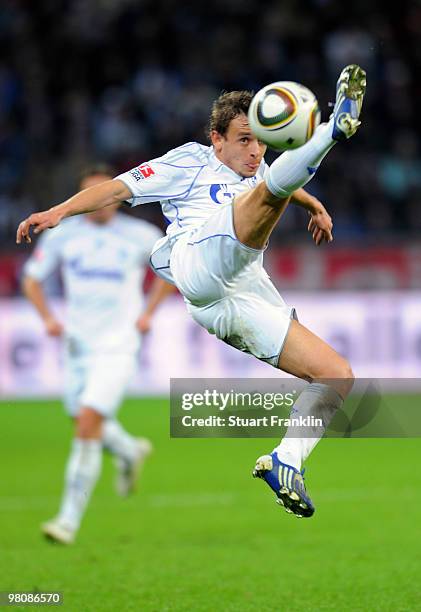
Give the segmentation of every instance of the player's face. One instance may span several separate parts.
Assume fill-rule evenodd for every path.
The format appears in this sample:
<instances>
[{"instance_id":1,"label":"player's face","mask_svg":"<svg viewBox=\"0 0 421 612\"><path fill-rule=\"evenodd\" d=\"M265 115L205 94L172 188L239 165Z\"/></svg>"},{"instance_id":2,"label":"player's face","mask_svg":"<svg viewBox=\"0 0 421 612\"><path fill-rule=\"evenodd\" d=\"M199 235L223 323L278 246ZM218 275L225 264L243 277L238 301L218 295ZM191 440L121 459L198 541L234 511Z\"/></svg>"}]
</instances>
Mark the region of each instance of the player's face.
<instances>
[{"instance_id":1,"label":"player's face","mask_svg":"<svg viewBox=\"0 0 421 612\"><path fill-rule=\"evenodd\" d=\"M87 215L88 219L93 222L99 224L105 224L109 222L114 216L119 206L118 204L114 205L111 205L88 214ZM88 188L104 182L113 178L114 177L104 174L98 174L87 177L81 181L80 186L80 191Z\"/></svg>"},{"instance_id":2,"label":"player's face","mask_svg":"<svg viewBox=\"0 0 421 612\"><path fill-rule=\"evenodd\" d=\"M214 130L210 136L214 147L216 157L235 172L241 176L246 177L251 177L255 175L266 151L266 146L254 136L250 128L246 114L240 114L230 122L227 132L223 136Z\"/></svg>"}]
</instances>

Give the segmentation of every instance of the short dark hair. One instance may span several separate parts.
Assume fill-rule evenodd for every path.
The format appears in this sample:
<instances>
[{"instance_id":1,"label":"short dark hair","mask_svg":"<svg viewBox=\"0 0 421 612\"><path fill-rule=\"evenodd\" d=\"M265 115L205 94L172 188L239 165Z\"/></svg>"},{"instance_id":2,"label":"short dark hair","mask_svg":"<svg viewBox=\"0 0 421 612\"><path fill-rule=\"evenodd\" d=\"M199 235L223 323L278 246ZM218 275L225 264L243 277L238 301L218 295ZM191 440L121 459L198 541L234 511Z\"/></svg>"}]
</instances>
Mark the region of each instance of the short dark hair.
<instances>
[{"instance_id":1,"label":"short dark hair","mask_svg":"<svg viewBox=\"0 0 421 612\"><path fill-rule=\"evenodd\" d=\"M97 162L91 164L87 166L80 172L79 177L79 185L86 179L98 175L106 175L111 177L115 177L115 171L112 166L105 162Z\"/></svg>"},{"instance_id":2,"label":"short dark hair","mask_svg":"<svg viewBox=\"0 0 421 612\"><path fill-rule=\"evenodd\" d=\"M239 91L223 92L213 103L209 120L206 132L209 139L212 131L215 130L221 135L225 135L229 127L231 121L239 115L243 114L247 115L250 104L254 94L252 91L243 90Z\"/></svg>"}]
</instances>

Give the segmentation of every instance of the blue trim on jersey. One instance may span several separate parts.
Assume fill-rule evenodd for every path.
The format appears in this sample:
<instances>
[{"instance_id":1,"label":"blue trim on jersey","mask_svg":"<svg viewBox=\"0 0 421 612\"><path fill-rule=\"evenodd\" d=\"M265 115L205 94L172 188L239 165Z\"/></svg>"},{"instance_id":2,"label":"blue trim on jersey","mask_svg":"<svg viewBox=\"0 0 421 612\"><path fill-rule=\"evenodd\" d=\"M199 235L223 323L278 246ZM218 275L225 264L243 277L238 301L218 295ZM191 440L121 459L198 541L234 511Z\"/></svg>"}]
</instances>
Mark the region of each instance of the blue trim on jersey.
<instances>
[{"instance_id":1,"label":"blue trim on jersey","mask_svg":"<svg viewBox=\"0 0 421 612\"><path fill-rule=\"evenodd\" d=\"M199 171L197 173L191 184L189 189L186 195L186 197L189 195L199 175L203 169L203 168L207 167L204 165L202 166L201 166Z\"/></svg>"},{"instance_id":2,"label":"blue trim on jersey","mask_svg":"<svg viewBox=\"0 0 421 612\"><path fill-rule=\"evenodd\" d=\"M159 202L169 199L168 195L160 194L148 194L146 195L134 196L134 195L129 199L138 200L136 199L148 198L148 202L144 203ZM172 198L181 197L185 195L188 191L184 192L170 196L170 198Z\"/></svg>"},{"instance_id":3,"label":"blue trim on jersey","mask_svg":"<svg viewBox=\"0 0 421 612\"><path fill-rule=\"evenodd\" d=\"M164 215L164 217L168 220L169 224L169 225L175 221L176 221L179 227L183 227L181 226L181 222L179 216L179 210L176 204L175 204L169 200L164 202L167 203L165 204L172 206L176 209L176 216L173 222ZM162 201L161 203L161 210L162 208Z\"/></svg>"},{"instance_id":4,"label":"blue trim on jersey","mask_svg":"<svg viewBox=\"0 0 421 612\"><path fill-rule=\"evenodd\" d=\"M182 219L180 219L179 214L179 209L177 205L173 203L170 199L166 199L165 202L167 204L174 207L176 210L176 216L175 220L180 228L182 227ZM185 196L186 198L189 195L200 173L206 166L204 165L205 166L201 166L199 170L193 180ZM164 216L168 221L170 225L172 222L163 213ZM163 205L161 201L161 209Z\"/></svg>"},{"instance_id":5,"label":"blue trim on jersey","mask_svg":"<svg viewBox=\"0 0 421 612\"><path fill-rule=\"evenodd\" d=\"M171 155L167 154L153 161L165 163L173 163L179 160L189 158L190 162L194 157L194 161L205 161L203 160L197 160L196 157L192 151L179 151Z\"/></svg>"},{"instance_id":6,"label":"blue trim on jersey","mask_svg":"<svg viewBox=\"0 0 421 612\"><path fill-rule=\"evenodd\" d=\"M156 159L160 160L165 159L169 159L173 161L180 158L188 156L193 157L204 158L202 157L209 158L206 152L202 150L201 145L198 143L193 141L180 146L173 150L168 152L163 156ZM188 147L194 150L181 150ZM195 152L193 147L197 147ZM206 148L209 149L209 147Z\"/></svg>"},{"instance_id":7,"label":"blue trim on jersey","mask_svg":"<svg viewBox=\"0 0 421 612\"><path fill-rule=\"evenodd\" d=\"M215 234L202 239L198 241L193 242L189 242L186 244L191 245L193 245L198 244L211 238L218 237L228 237L234 241L237 241L237 239L232 236L228 234Z\"/></svg>"},{"instance_id":8,"label":"blue trim on jersey","mask_svg":"<svg viewBox=\"0 0 421 612\"><path fill-rule=\"evenodd\" d=\"M158 267L154 266L152 259L153 253L152 253L149 258L149 264L152 269L155 270L169 269L170 267L170 265Z\"/></svg>"},{"instance_id":9,"label":"blue trim on jersey","mask_svg":"<svg viewBox=\"0 0 421 612\"><path fill-rule=\"evenodd\" d=\"M181 166L170 163L169 162L155 161L154 164L160 164L176 168L186 169L197 168L202 168L206 166L207 164L196 165L190 166Z\"/></svg>"},{"instance_id":10,"label":"blue trim on jersey","mask_svg":"<svg viewBox=\"0 0 421 612\"><path fill-rule=\"evenodd\" d=\"M124 279L124 275L122 272L110 270L90 269L72 269L72 273L80 278L91 279L103 279L113 281L122 282Z\"/></svg>"}]
</instances>

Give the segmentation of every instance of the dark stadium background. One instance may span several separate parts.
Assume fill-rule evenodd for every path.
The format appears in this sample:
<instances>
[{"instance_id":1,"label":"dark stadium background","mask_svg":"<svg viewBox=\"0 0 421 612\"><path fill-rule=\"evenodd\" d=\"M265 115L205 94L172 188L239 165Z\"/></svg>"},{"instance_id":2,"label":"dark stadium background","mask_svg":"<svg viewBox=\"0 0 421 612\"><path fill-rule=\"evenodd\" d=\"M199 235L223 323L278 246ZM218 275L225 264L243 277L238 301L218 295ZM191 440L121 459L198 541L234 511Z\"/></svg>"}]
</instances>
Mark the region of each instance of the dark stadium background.
<instances>
[{"instance_id":1,"label":"dark stadium background","mask_svg":"<svg viewBox=\"0 0 421 612\"><path fill-rule=\"evenodd\" d=\"M14 246L16 224L31 211L47 208L75 191L77 172L89 161L100 159L113 163L117 172L164 153L168 149L193 139L205 142L204 128L212 99L224 89L256 89L273 80L298 80L315 90L326 121L339 69L348 62L359 62L367 69L369 86L363 113L363 130L346 146L336 147L309 188L320 197L334 216L336 247L363 249L369 261L383 259L375 248L403 249L403 259L411 242L416 243L421 226L420 79L421 6L416 2L401 2L386 11L382 2L367 0L347 3L324 0L296 1L218 0L208 3L166 1L58 0L31 2L11 0L0 7L0 296L18 293L17 277L22 251ZM303 212L292 207L274 235L270 245L284 248L308 243ZM134 212L162 225L159 207L152 205ZM420 286L420 278L395 279L396 285ZM394 261L398 255L387 253Z\"/></svg>"},{"instance_id":2,"label":"dark stadium background","mask_svg":"<svg viewBox=\"0 0 421 612\"><path fill-rule=\"evenodd\" d=\"M113 467L108 459L76 544L71 550L48 546L40 537L39 523L54 515L59 500L71 433L59 396L39 384L40 363L57 392L58 347L43 341L42 326L20 297L20 271L33 246L15 245L16 226L27 215L61 201L76 191L78 174L89 162L110 162L118 173L190 140L206 141L204 129L212 100L224 89L257 89L274 80L297 80L317 93L324 121L328 119L338 74L346 63L360 63L367 71L368 90L362 113L362 128L350 142L334 148L308 188L325 203L334 220L334 244L316 249L306 231L306 214L291 205L272 237L266 260L271 277L286 297L304 295L299 320L323 321L319 333L345 351L353 364L389 377L407 375L419 380L421 361L421 124L418 116L421 103L421 2L401 1L386 9L384 2L369 0L212 0L208 2L165 0L5 0L0 7L0 423L0 590L62 590L65 610L230 612L409 611L420 610L420 506L419 439L324 440L308 462L306 478L318 510L311 521L297 521L277 509L264 485L249 478L255 457L269 450L267 440L170 440L167 397L131 397L124 404L120 418L132 430L151 438L157 450L144 473L139 493L125 503L112 494ZM198 377L209 373L201 364L221 355L224 348L192 323L183 348L181 319L182 301L176 297L158 323L160 356L151 360L154 336L148 341L139 372L140 384L147 368L157 388L188 355ZM385 397L395 407L420 404L410 385ZM128 212L164 227L159 205L150 204ZM222 362L222 375L235 365L247 376L243 355L231 351ZM49 288L57 296L61 285L53 282Z\"/></svg>"}]
</instances>

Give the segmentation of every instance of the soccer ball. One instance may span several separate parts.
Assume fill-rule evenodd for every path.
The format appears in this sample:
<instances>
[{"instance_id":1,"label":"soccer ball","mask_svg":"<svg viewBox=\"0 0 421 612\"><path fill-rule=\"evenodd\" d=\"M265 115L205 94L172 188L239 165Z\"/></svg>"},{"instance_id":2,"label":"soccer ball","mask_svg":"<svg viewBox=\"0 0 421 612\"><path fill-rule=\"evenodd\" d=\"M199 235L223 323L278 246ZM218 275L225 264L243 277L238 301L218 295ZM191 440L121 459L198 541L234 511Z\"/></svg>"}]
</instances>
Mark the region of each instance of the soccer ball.
<instances>
[{"instance_id":1,"label":"soccer ball","mask_svg":"<svg viewBox=\"0 0 421 612\"><path fill-rule=\"evenodd\" d=\"M310 139L319 123L321 117L317 99L313 93L306 87L298 83L289 81L278 81L265 86L256 93L251 102L248 113L248 119L251 130L258 139L274 150L280 151L298 148Z\"/></svg>"}]
</instances>

